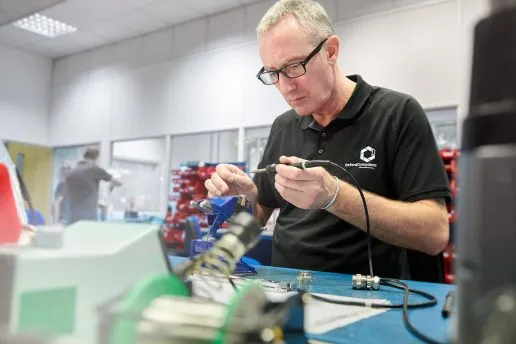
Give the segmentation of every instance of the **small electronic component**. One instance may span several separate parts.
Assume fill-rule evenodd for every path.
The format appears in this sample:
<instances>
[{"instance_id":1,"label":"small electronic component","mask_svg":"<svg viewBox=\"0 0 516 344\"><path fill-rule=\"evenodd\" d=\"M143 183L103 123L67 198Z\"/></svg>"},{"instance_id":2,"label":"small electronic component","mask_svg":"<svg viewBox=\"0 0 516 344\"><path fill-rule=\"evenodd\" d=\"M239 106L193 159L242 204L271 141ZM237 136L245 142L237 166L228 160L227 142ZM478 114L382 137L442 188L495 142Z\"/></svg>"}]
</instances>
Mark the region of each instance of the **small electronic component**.
<instances>
[{"instance_id":1,"label":"small electronic component","mask_svg":"<svg viewBox=\"0 0 516 344\"><path fill-rule=\"evenodd\" d=\"M312 278L312 273L309 271L302 270L298 272L297 279L299 285L308 285L312 284L313 279Z\"/></svg>"},{"instance_id":2,"label":"small electronic component","mask_svg":"<svg viewBox=\"0 0 516 344\"><path fill-rule=\"evenodd\" d=\"M284 281L279 281L260 279L252 278L248 279L243 277L237 276L231 276L232 279L236 285L243 285L250 281L258 281L264 290L269 292L280 293L285 293L297 290L296 284Z\"/></svg>"},{"instance_id":3,"label":"small electronic component","mask_svg":"<svg viewBox=\"0 0 516 344\"><path fill-rule=\"evenodd\" d=\"M378 276L374 276L357 274L352 276L352 288L354 289L369 290L379 290L380 288L380 279Z\"/></svg>"}]
</instances>

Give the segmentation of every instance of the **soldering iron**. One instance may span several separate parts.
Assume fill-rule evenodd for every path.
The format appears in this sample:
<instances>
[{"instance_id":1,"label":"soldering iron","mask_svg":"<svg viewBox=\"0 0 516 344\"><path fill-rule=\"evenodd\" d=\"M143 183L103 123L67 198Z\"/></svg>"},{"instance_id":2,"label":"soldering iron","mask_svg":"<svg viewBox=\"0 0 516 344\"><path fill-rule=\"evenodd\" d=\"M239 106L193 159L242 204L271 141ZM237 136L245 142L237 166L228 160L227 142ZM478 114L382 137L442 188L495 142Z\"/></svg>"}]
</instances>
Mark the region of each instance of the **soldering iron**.
<instances>
[{"instance_id":1,"label":"soldering iron","mask_svg":"<svg viewBox=\"0 0 516 344\"><path fill-rule=\"evenodd\" d=\"M332 162L328 160L308 160L310 161L305 161L298 163L283 164L285 165L299 168L300 169L305 169L315 167L326 167L331 166ZM264 168L252 170L251 173L270 173L275 174L276 172L276 167L280 164L272 164L268 165Z\"/></svg>"}]
</instances>

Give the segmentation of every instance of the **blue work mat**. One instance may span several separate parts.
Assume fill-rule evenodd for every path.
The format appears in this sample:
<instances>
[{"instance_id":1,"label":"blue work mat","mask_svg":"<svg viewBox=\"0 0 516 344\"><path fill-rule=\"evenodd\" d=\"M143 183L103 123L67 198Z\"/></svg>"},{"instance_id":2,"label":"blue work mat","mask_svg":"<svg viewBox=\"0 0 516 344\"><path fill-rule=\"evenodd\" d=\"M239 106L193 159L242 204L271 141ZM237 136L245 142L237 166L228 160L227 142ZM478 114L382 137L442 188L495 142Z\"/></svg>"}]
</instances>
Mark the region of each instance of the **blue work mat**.
<instances>
[{"instance_id":1,"label":"blue work mat","mask_svg":"<svg viewBox=\"0 0 516 344\"><path fill-rule=\"evenodd\" d=\"M332 343L361 344L396 343L420 343L420 341L407 331L403 324L402 313L401 309L391 309L386 312L354 323L345 327L318 335L309 335L309 338ZM437 297L438 305L431 308L411 310L409 314L412 324L421 332L441 342L446 342L448 328L450 321L442 318L441 311L447 293L456 287L449 285L408 281L409 287L422 290ZM378 291L371 291L353 290L351 286L351 275L312 271L313 283L310 292L362 298L385 299L393 303L403 303L403 291L384 286ZM259 278L296 283L298 270L265 266L256 267ZM409 302L420 302L426 299L417 295L410 295ZM169 256L173 266L185 258Z\"/></svg>"}]
</instances>

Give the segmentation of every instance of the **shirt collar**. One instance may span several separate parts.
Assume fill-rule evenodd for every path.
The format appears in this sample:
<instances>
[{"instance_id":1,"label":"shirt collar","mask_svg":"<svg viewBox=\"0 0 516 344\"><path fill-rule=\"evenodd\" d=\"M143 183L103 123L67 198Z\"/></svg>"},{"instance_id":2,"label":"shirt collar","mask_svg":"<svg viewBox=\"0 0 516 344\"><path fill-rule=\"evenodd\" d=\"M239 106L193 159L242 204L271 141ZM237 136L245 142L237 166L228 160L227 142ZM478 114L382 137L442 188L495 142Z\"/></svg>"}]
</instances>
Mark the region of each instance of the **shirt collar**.
<instances>
[{"instance_id":1,"label":"shirt collar","mask_svg":"<svg viewBox=\"0 0 516 344\"><path fill-rule=\"evenodd\" d=\"M373 87L363 80L360 75L352 75L347 77L351 80L356 82L356 86L350 98L345 106L342 111L338 114L336 118L348 121L352 121L360 114L362 109L370 95L373 89ZM316 130L321 127L315 121L311 115L309 116L300 116L300 128L305 129L311 128Z\"/></svg>"}]
</instances>

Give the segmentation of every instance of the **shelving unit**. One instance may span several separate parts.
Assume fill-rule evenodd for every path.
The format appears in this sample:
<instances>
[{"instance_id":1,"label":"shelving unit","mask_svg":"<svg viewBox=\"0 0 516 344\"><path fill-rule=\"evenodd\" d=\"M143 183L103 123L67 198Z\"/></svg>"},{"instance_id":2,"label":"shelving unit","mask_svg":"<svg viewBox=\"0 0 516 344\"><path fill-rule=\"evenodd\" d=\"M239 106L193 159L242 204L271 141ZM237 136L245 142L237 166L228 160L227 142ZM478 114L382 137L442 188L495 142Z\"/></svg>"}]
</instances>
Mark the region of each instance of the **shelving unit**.
<instances>
[{"instance_id":1,"label":"shelving unit","mask_svg":"<svg viewBox=\"0 0 516 344\"><path fill-rule=\"evenodd\" d=\"M445 280L446 283L453 284L455 280L453 269L456 256L454 237L455 227L457 220L456 198L459 191L458 182L458 160L461 152L457 149L441 149L440 154L442 159L449 179L451 194L452 198L447 204L450 229L450 240L448 245L443 252Z\"/></svg>"},{"instance_id":2,"label":"shelving unit","mask_svg":"<svg viewBox=\"0 0 516 344\"><path fill-rule=\"evenodd\" d=\"M205 228L208 226L205 215L197 209L190 206L191 200L207 199L207 190L204 185L205 181L211 177L219 163L189 162L182 164L181 168L171 170L169 197L169 203L173 208L173 212L166 220L164 232L165 240L172 246L182 246L184 243L184 228L186 219L190 216L198 216L201 227ZM245 171L246 162L228 162Z\"/></svg>"}]
</instances>

